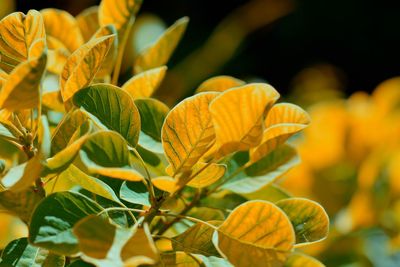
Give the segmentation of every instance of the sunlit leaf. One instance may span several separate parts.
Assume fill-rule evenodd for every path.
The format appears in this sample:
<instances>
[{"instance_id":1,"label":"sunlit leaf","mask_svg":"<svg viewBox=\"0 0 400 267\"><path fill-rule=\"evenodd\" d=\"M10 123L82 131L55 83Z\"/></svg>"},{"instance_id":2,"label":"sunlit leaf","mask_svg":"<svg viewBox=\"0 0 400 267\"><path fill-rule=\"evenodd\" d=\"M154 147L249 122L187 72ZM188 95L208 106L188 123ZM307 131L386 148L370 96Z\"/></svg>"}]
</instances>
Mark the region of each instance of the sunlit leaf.
<instances>
[{"instance_id":1,"label":"sunlit leaf","mask_svg":"<svg viewBox=\"0 0 400 267\"><path fill-rule=\"evenodd\" d=\"M189 20L186 16L176 21L173 25L172 25L152 44L147 47L142 51L139 54L136 58L134 63L135 73L139 73L147 70L165 65L168 61L183 35L186 29Z\"/></svg>"},{"instance_id":2,"label":"sunlit leaf","mask_svg":"<svg viewBox=\"0 0 400 267\"><path fill-rule=\"evenodd\" d=\"M290 221L284 213L276 206L270 202L262 201L250 201L241 205L234 210L219 228L215 234L213 239L214 243L222 254L235 266L241 267L242 266L278 266L283 265L293 247L295 240L295 236L293 228Z\"/></svg>"},{"instance_id":3,"label":"sunlit leaf","mask_svg":"<svg viewBox=\"0 0 400 267\"><path fill-rule=\"evenodd\" d=\"M72 255L79 252L78 241L72 231L73 226L81 219L91 214L98 214L102 209L100 206L88 198L78 193L66 192L57 192L46 197L36 208L32 216L29 232L29 242L36 246L47 249L58 254L67 255Z\"/></svg>"},{"instance_id":4,"label":"sunlit leaf","mask_svg":"<svg viewBox=\"0 0 400 267\"><path fill-rule=\"evenodd\" d=\"M62 98L59 91L53 91L51 92L47 92L43 93L42 98L42 103L46 108L59 112L64 113L65 111Z\"/></svg>"},{"instance_id":5,"label":"sunlit leaf","mask_svg":"<svg viewBox=\"0 0 400 267\"><path fill-rule=\"evenodd\" d=\"M37 39L45 38L45 30L42 16L38 11L30 10L26 16L20 12L13 13L7 16L0 21L0 52L1 56L0 61L0 68L6 72L9 73L19 64L27 60L30 47Z\"/></svg>"},{"instance_id":6,"label":"sunlit leaf","mask_svg":"<svg viewBox=\"0 0 400 267\"><path fill-rule=\"evenodd\" d=\"M263 187L268 186L295 166L299 164L300 160L295 149L287 145L284 145L273 151L263 158L247 167L245 170L246 177L229 182L223 185L222 188L226 189L239 194L246 194L255 192L262 189Z\"/></svg>"},{"instance_id":7,"label":"sunlit leaf","mask_svg":"<svg viewBox=\"0 0 400 267\"><path fill-rule=\"evenodd\" d=\"M296 252L291 254L288 259L284 265L284 267L325 267L325 265L313 258L304 254Z\"/></svg>"},{"instance_id":8,"label":"sunlit leaf","mask_svg":"<svg viewBox=\"0 0 400 267\"><path fill-rule=\"evenodd\" d=\"M113 24L119 32L123 32L128 24L132 23L133 20L141 5L142 0L125 0L119 1L119 5L116 5L114 0L102 0L99 6L98 13L100 26L104 26L109 24Z\"/></svg>"},{"instance_id":9,"label":"sunlit leaf","mask_svg":"<svg viewBox=\"0 0 400 267\"><path fill-rule=\"evenodd\" d=\"M196 164L203 154L210 148L214 141L215 134L211 119L211 115L209 111L209 104L215 97L217 93L209 92L196 95L186 99L181 102L169 112L165 120L162 130L162 142L166 157L171 165L172 169L174 175L180 172L186 171Z\"/></svg>"},{"instance_id":10,"label":"sunlit leaf","mask_svg":"<svg viewBox=\"0 0 400 267\"><path fill-rule=\"evenodd\" d=\"M30 218L33 211L36 206L42 198L39 194L35 191L33 186L30 187L20 192L15 192L8 190L0 192L0 206L4 208L10 212L16 215L23 221L29 225Z\"/></svg>"},{"instance_id":11,"label":"sunlit leaf","mask_svg":"<svg viewBox=\"0 0 400 267\"><path fill-rule=\"evenodd\" d=\"M12 70L7 81L3 86L0 95L0 108L6 108L13 111L23 109L27 109L36 108L39 103L40 89L39 87L46 64L46 59L47 57L45 52L43 52L42 56L22 63Z\"/></svg>"},{"instance_id":12,"label":"sunlit leaf","mask_svg":"<svg viewBox=\"0 0 400 267\"><path fill-rule=\"evenodd\" d=\"M247 150L258 145L261 142L263 129L263 117L265 113L274 103L280 97L275 89L269 85L265 84L259 84L255 83L229 90L222 93L213 100L210 104L210 111L215 129L216 137L216 141L219 147L218 155L223 156L236 151Z\"/></svg>"},{"instance_id":13,"label":"sunlit leaf","mask_svg":"<svg viewBox=\"0 0 400 267\"><path fill-rule=\"evenodd\" d=\"M266 130L264 131L262 140L260 145L250 151L250 159L254 162L260 159L282 144L293 135L302 130L310 123L310 119L307 113L299 107L295 105L286 103L279 103L281 104L274 105L269 112L265 120L265 124Z\"/></svg>"},{"instance_id":14,"label":"sunlit leaf","mask_svg":"<svg viewBox=\"0 0 400 267\"><path fill-rule=\"evenodd\" d=\"M96 77L104 77L111 74L111 73L114 68L115 62L117 57L118 47L118 43L119 41L117 37L117 31L114 25L107 25L98 29L93 36L92 39L100 38L104 36L108 36L113 35L115 36L113 40L112 44L101 66L96 75Z\"/></svg>"},{"instance_id":15,"label":"sunlit leaf","mask_svg":"<svg viewBox=\"0 0 400 267\"><path fill-rule=\"evenodd\" d=\"M145 71L134 76L123 84L122 88L130 94L133 98L150 97L157 89L160 85L164 78L167 70L167 66L163 66L156 68Z\"/></svg>"},{"instance_id":16,"label":"sunlit leaf","mask_svg":"<svg viewBox=\"0 0 400 267\"><path fill-rule=\"evenodd\" d=\"M212 237L215 230L209 226L205 224L198 223L188 229L180 235L174 237L172 243L173 249L177 251L183 251L187 253L201 254L207 256L219 256L219 254L214 246L212 242ZM208 222L213 224L218 226L219 222L217 221Z\"/></svg>"},{"instance_id":17,"label":"sunlit leaf","mask_svg":"<svg viewBox=\"0 0 400 267\"><path fill-rule=\"evenodd\" d=\"M52 8L48 8L40 11L43 17L44 22L47 35L57 39L72 53L73 52L83 45L84 41L77 22L73 16L67 12L62 10Z\"/></svg>"},{"instance_id":18,"label":"sunlit leaf","mask_svg":"<svg viewBox=\"0 0 400 267\"><path fill-rule=\"evenodd\" d=\"M154 186L159 189L163 191L165 191L171 193L171 194L175 192L179 189L180 189L180 185L178 184L178 180L168 176L163 176L159 177L156 177L151 180Z\"/></svg>"},{"instance_id":19,"label":"sunlit leaf","mask_svg":"<svg viewBox=\"0 0 400 267\"><path fill-rule=\"evenodd\" d=\"M51 267L49 266L58 267L63 267L65 263L65 257L60 255L52 254L47 250L36 247L28 243L28 238L21 238L13 241L7 245L2 254L1 259L1 266L19 266L42 267Z\"/></svg>"},{"instance_id":20,"label":"sunlit leaf","mask_svg":"<svg viewBox=\"0 0 400 267\"><path fill-rule=\"evenodd\" d=\"M202 83L199 86L196 90L197 93L201 92L212 91L222 92L227 90L231 88L241 86L245 84L245 82L243 81L230 76L221 75L221 76L212 77L212 78L206 80Z\"/></svg>"},{"instance_id":21,"label":"sunlit leaf","mask_svg":"<svg viewBox=\"0 0 400 267\"><path fill-rule=\"evenodd\" d=\"M75 95L73 100L75 105L83 108L94 116L106 127L121 134L131 146L136 146L139 137L141 121L140 120L140 115L131 97L121 89L115 86L107 84L97 84L81 90Z\"/></svg>"},{"instance_id":22,"label":"sunlit leaf","mask_svg":"<svg viewBox=\"0 0 400 267\"><path fill-rule=\"evenodd\" d=\"M47 36L46 41L47 39L48 51L48 59L46 68L50 72L58 75L61 74L69 56L71 55L71 53L68 49L61 41L56 38L51 36Z\"/></svg>"},{"instance_id":23,"label":"sunlit leaf","mask_svg":"<svg viewBox=\"0 0 400 267\"><path fill-rule=\"evenodd\" d=\"M291 198L287 199L281 200L275 204L279 207L285 212L291 221L295 230L296 236L296 244L306 243L319 241L323 239L328 235L329 229L329 218L323 207L319 204L313 201L307 199L299 198Z\"/></svg>"},{"instance_id":24,"label":"sunlit leaf","mask_svg":"<svg viewBox=\"0 0 400 267\"><path fill-rule=\"evenodd\" d=\"M86 42L90 40L95 33L100 27L98 20L98 6L93 6L83 10L83 11L76 16L76 20L77 22L83 37Z\"/></svg>"},{"instance_id":25,"label":"sunlit leaf","mask_svg":"<svg viewBox=\"0 0 400 267\"><path fill-rule=\"evenodd\" d=\"M200 162L194 166L192 171L193 179L190 180L187 185L196 188L201 188L206 187L214 183L224 176L226 169L226 165L213 163L209 164Z\"/></svg>"},{"instance_id":26,"label":"sunlit leaf","mask_svg":"<svg viewBox=\"0 0 400 267\"><path fill-rule=\"evenodd\" d=\"M101 131L91 135L82 147L80 154L81 159L90 172L114 178L132 181L139 181L143 180L143 176L138 172L130 167L129 154L127 145L123 138L117 133L110 131Z\"/></svg>"},{"instance_id":27,"label":"sunlit leaf","mask_svg":"<svg viewBox=\"0 0 400 267\"><path fill-rule=\"evenodd\" d=\"M114 35L109 35L93 39L78 48L68 59L61 74L60 85L61 92L64 102L66 102L78 91L83 88L88 86L91 82L100 68L114 40Z\"/></svg>"}]
</instances>

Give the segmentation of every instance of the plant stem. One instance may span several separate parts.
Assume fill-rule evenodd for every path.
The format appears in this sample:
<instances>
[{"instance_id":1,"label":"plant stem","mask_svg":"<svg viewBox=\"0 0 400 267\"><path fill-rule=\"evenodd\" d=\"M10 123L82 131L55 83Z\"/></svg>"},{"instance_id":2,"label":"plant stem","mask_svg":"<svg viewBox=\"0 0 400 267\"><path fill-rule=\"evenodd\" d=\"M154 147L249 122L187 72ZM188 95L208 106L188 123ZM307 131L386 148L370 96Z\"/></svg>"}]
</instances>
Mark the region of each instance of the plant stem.
<instances>
[{"instance_id":1,"label":"plant stem","mask_svg":"<svg viewBox=\"0 0 400 267\"><path fill-rule=\"evenodd\" d=\"M135 20L135 16L131 16L124 32L123 39L122 37L122 42L119 43L117 58L114 68L112 79L112 84L117 85L118 85L118 80L121 68L125 47L131 31L132 26ZM119 35L118 38L120 37Z\"/></svg>"}]
</instances>

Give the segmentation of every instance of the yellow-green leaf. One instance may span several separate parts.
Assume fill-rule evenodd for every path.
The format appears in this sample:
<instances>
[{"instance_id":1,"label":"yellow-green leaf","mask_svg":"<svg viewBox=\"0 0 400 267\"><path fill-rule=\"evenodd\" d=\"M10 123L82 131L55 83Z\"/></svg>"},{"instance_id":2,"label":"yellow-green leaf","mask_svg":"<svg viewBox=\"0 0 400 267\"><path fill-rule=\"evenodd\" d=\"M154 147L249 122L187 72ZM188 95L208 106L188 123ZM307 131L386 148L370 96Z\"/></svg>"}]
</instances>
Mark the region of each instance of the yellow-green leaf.
<instances>
[{"instance_id":1,"label":"yellow-green leaf","mask_svg":"<svg viewBox=\"0 0 400 267\"><path fill-rule=\"evenodd\" d=\"M135 73L139 73L153 68L159 67L166 64L177 46L185 31L189 20L186 16L178 20L165 31L154 43L150 45L142 51L139 54L136 58L134 63Z\"/></svg>"},{"instance_id":2,"label":"yellow-green leaf","mask_svg":"<svg viewBox=\"0 0 400 267\"><path fill-rule=\"evenodd\" d=\"M92 6L84 10L76 16L76 20L77 22L83 37L85 41L89 41L95 33L100 27L98 19L98 6Z\"/></svg>"},{"instance_id":3,"label":"yellow-green leaf","mask_svg":"<svg viewBox=\"0 0 400 267\"><path fill-rule=\"evenodd\" d=\"M42 16L38 11L30 10L26 16L20 12L13 13L7 16L0 21L0 68L9 74L18 64L27 60L28 58L29 49L33 43L37 40L45 37L45 29Z\"/></svg>"},{"instance_id":4,"label":"yellow-green leaf","mask_svg":"<svg viewBox=\"0 0 400 267\"><path fill-rule=\"evenodd\" d=\"M171 165L172 171L174 175L180 172L184 172L190 170L198 161L201 157L214 143L215 134L211 119L211 115L209 111L209 103L215 98L218 93L210 92L202 93L186 99L181 102L169 112L165 120L162 130L162 142L166 157Z\"/></svg>"},{"instance_id":5,"label":"yellow-green leaf","mask_svg":"<svg viewBox=\"0 0 400 267\"><path fill-rule=\"evenodd\" d=\"M241 205L234 210L219 228L215 234L213 239L214 243L222 254L235 266L240 267L245 267L249 266L258 267L281 266L285 262L293 248L295 237L294 231L290 221L286 215L276 206L270 202L262 201L250 201Z\"/></svg>"},{"instance_id":6,"label":"yellow-green leaf","mask_svg":"<svg viewBox=\"0 0 400 267\"><path fill-rule=\"evenodd\" d=\"M194 176L187 184L188 186L196 188L201 188L206 187L214 183L224 176L224 175L226 171L226 165L213 163L209 164L201 162L199 162L193 167L192 174Z\"/></svg>"},{"instance_id":7,"label":"yellow-green leaf","mask_svg":"<svg viewBox=\"0 0 400 267\"><path fill-rule=\"evenodd\" d=\"M329 218L327 214L322 206L316 202L307 199L301 198L290 198L288 199L281 200L276 203L277 207L278 206L285 212L291 221L295 230L296 234L296 243L300 244L320 241L327 237L329 230Z\"/></svg>"},{"instance_id":8,"label":"yellow-green leaf","mask_svg":"<svg viewBox=\"0 0 400 267\"><path fill-rule=\"evenodd\" d=\"M242 194L240 194L249 200L264 200L269 201L274 203L280 200L290 198L291 196L289 193L282 188L275 184L271 184L269 185L264 187L254 192Z\"/></svg>"},{"instance_id":9,"label":"yellow-green leaf","mask_svg":"<svg viewBox=\"0 0 400 267\"><path fill-rule=\"evenodd\" d=\"M231 89L222 93L213 100L210 104L210 111L215 129L217 146L219 146L218 156L224 156L236 151L247 150L258 145L261 142L263 130L263 117L265 113L275 102L279 98L279 94L272 86L265 84L255 83Z\"/></svg>"},{"instance_id":10,"label":"yellow-green leaf","mask_svg":"<svg viewBox=\"0 0 400 267\"><path fill-rule=\"evenodd\" d=\"M167 69L166 65L156 68L145 71L134 76L121 87L130 94L133 98L150 97L157 89L161 83L165 76Z\"/></svg>"},{"instance_id":11,"label":"yellow-green leaf","mask_svg":"<svg viewBox=\"0 0 400 267\"><path fill-rule=\"evenodd\" d=\"M61 74L60 85L61 92L64 102L67 102L74 94L76 92L83 88L88 86L91 82L100 68L113 42L114 36L110 35L111 36L105 36L93 39L76 50L68 59Z\"/></svg>"},{"instance_id":12,"label":"yellow-green leaf","mask_svg":"<svg viewBox=\"0 0 400 267\"><path fill-rule=\"evenodd\" d=\"M6 108L12 111L24 109L29 109L36 108L39 103L40 89L39 87L46 64L47 57L45 51L43 51L43 55L38 58L27 61L20 64L11 72L0 93L0 109Z\"/></svg>"},{"instance_id":13,"label":"yellow-green leaf","mask_svg":"<svg viewBox=\"0 0 400 267\"><path fill-rule=\"evenodd\" d=\"M84 41L77 22L75 18L72 15L65 11L53 8L48 8L40 11L43 17L44 22L47 35L57 39L68 49L71 54L73 52L83 45Z\"/></svg>"},{"instance_id":14,"label":"yellow-green leaf","mask_svg":"<svg viewBox=\"0 0 400 267\"><path fill-rule=\"evenodd\" d=\"M254 162L260 159L282 144L293 135L304 129L310 122L310 118L306 111L295 105L287 103L279 103L281 104L274 105L269 112L265 120L265 126L266 130L264 131L262 140L260 145L250 151L250 158L252 162Z\"/></svg>"},{"instance_id":15,"label":"yellow-green leaf","mask_svg":"<svg viewBox=\"0 0 400 267\"><path fill-rule=\"evenodd\" d=\"M307 255L297 252L293 253L292 253L284 265L284 267L324 267L326 266L314 258L311 257Z\"/></svg>"},{"instance_id":16,"label":"yellow-green leaf","mask_svg":"<svg viewBox=\"0 0 400 267\"><path fill-rule=\"evenodd\" d=\"M137 145L141 126L140 115L138 110L128 93L118 87L108 84L97 84L81 90L74 95L73 101L76 106L81 107L91 114L104 125L107 129L115 131L122 135L129 144L134 147Z\"/></svg>"},{"instance_id":17,"label":"yellow-green leaf","mask_svg":"<svg viewBox=\"0 0 400 267\"><path fill-rule=\"evenodd\" d=\"M213 77L211 78L206 80L202 83L199 86L196 90L197 93L201 92L212 91L222 92L227 90L231 88L241 86L245 84L245 82L236 78L229 76L222 75L220 76Z\"/></svg>"}]
</instances>

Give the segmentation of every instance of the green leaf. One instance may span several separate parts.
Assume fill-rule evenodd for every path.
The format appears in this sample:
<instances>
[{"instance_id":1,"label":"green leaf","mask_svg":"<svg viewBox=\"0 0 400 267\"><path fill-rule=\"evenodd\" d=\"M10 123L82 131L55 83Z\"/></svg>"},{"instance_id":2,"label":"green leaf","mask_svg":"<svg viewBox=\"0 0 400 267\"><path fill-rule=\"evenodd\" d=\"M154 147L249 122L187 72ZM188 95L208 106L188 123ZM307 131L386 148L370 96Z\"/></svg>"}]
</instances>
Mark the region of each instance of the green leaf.
<instances>
[{"instance_id":1,"label":"green leaf","mask_svg":"<svg viewBox=\"0 0 400 267\"><path fill-rule=\"evenodd\" d=\"M1 258L1 267L4 263L6 266L25 267L63 267L65 263L65 257L63 256L50 253L48 250L43 249L30 245L27 238L21 238L13 241L7 245L3 251Z\"/></svg>"},{"instance_id":2,"label":"green leaf","mask_svg":"<svg viewBox=\"0 0 400 267\"><path fill-rule=\"evenodd\" d=\"M97 84L81 90L75 94L73 99L75 106L82 107L97 118L103 125L109 129L120 133L128 142L131 146L135 147L138 141L140 130L140 125L141 125L139 112L129 94L118 87L108 84Z\"/></svg>"},{"instance_id":3,"label":"green leaf","mask_svg":"<svg viewBox=\"0 0 400 267\"><path fill-rule=\"evenodd\" d=\"M250 166L244 170L248 177L238 179L234 181L226 183L221 187L223 188L239 194L246 194L258 191L267 186L268 186L292 168L300 163L300 160L295 149L287 145L283 145L260 160L250 165Z\"/></svg>"},{"instance_id":4,"label":"green leaf","mask_svg":"<svg viewBox=\"0 0 400 267\"><path fill-rule=\"evenodd\" d=\"M72 262L72 263L67 266L69 267L95 267L95 265L85 262L79 259Z\"/></svg>"},{"instance_id":5,"label":"green leaf","mask_svg":"<svg viewBox=\"0 0 400 267\"><path fill-rule=\"evenodd\" d=\"M149 200L149 194L147 189L145 185L141 182L124 182L121 187L120 192L120 198L130 203L143 205L146 206L151 206L151 204Z\"/></svg>"},{"instance_id":6,"label":"green leaf","mask_svg":"<svg viewBox=\"0 0 400 267\"><path fill-rule=\"evenodd\" d=\"M284 267L324 267L326 266L317 260L309 256L298 252L293 252L295 253L292 253L284 265Z\"/></svg>"},{"instance_id":7,"label":"green leaf","mask_svg":"<svg viewBox=\"0 0 400 267\"><path fill-rule=\"evenodd\" d=\"M279 207L285 212L291 221L295 230L296 236L296 244L300 244L320 241L326 238L329 232L329 218L327 214L322 206L316 202L307 199L301 198L290 198L288 199L280 200L275 204Z\"/></svg>"},{"instance_id":8,"label":"green leaf","mask_svg":"<svg viewBox=\"0 0 400 267\"><path fill-rule=\"evenodd\" d=\"M124 139L118 133L110 131L102 131L92 134L84 144L80 153L80 158L90 172L103 175L108 177L133 181L139 181L143 179L142 175L134 169L130 167L129 153L127 145Z\"/></svg>"},{"instance_id":9,"label":"green leaf","mask_svg":"<svg viewBox=\"0 0 400 267\"><path fill-rule=\"evenodd\" d=\"M150 45L142 51L139 54L136 58L134 63L135 73L139 73L153 68L159 67L166 64L177 46L185 31L189 20L186 16L178 20L165 31L154 43Z\"/></svg>"},{"instance_id":10,"label":"green leaf","mask_svg":"<svg viewBox=\"0 0 400 267\"><path fill-rule=\"evenodd\" d=\"M282 188L277 185L273 184L264 187L257 191L250 193L244 194L240 194L249 200L262 200L269 201L274 203L280 200L289 198L292 196Z\"/></svg>"},{"instance_id":11,"label":"green leaf","mask_svg":"<svg viewBox=\"0 0 400 267\"><path fill-rule=\"evenodd\" d=\"M30 187L20 192L15 192L8 190L0 192L0 206L4 208L10 212L18 216L24 222L29 225L31 215L36 206L43 197L35 191L33 186Z\"/></svg>"},{"instance_id":12,"label":"green leaf","mask_svg":"<svg viewBox=\"0 0 400 267\"><path fill-rule=\"evenodd\" d=\"M29 232L29 242L36 246L47 249L55 253L65 255L72 255L79 252L78 241L72 231L73 226L81 219L91 214L97 214L103 209L97 204L88 198L80 194L71 192L57 192L46 197L36 208L32 216Z\"/></svg>"},{"instance_id":13,"label":"green leaf","mask_svg":"<svg viewBox=\"0 0 400 267\"><path fill-rule=\"evenodd\" d=\"M140 99L135 99L134 102L138 109L140 114L141 122L141 129L144 133L152 138L156 141L161 142L161 133L163 124L168 113L169 109L165 104L155 99L149 98L144 98Z\"/></svg>"},{"instance_id":14,"label":"green leaf","mask_svg":"<svg viewBox=\"0 0 400 267\"><path fill-rule=\"evenodd\" d=\"M212 242L212 238L214 231L214 229L207 225L201 223L197 223L178 236L175 236L172 240L172 246L174 250L179 251L183 251L189 253L201 254L205 256L219 256L219 254ZM216 225L220 224L219 221L209 221L210 224Z\"/></svg>"},{"instance_id":15,"label":"green leaf","mask_svg":"<svg viewBox=\"0 0 400 267\"><path fill-rule=\"evenodd\" d=\"M214 234L213 242L217 247L222 255L228 259L233 265L239 267L252 266L256 267L275 266L282 266L292 249L295 241L295 235L291 223L285 214L276 206L270 202L262 201L250 201L241 205L234 210Z\"/></svg>"}]
</instances>

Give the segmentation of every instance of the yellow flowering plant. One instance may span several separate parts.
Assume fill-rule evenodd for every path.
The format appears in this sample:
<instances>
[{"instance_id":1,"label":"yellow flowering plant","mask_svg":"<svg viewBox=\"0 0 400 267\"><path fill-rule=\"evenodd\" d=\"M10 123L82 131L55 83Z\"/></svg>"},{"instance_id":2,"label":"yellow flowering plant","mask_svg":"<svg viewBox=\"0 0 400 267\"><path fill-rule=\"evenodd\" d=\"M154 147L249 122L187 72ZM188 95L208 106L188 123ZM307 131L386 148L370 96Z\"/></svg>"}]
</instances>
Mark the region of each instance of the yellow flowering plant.
<instances>
[{"instance_id":1,"label":"yellow flowering plant","mask_svg":"<svg viewBox=\"0 0 400 267\"><path fill-rule=\"evenodd\" d=\"M64 11L55 9L31 10L26 14L19 12L13 13L0 20L0 111L1 177L0 208L19 217L27 226L28 235L12 241L3 249L0 264L8 266L23 266L27 262L33 262L33 266L268 266L324 266L320 262L298 251L300 247L323 240L328 235L329 219L322 206L311 200L293 197L275 183L289 170L300 162L295 150L286 140L306 128L310 121L308 114L298 106L287 103L276 103L280 95L272 86L264 83L248 83L229 76L214 77L201 84L194 95L183 100L171 109L153 96L167 72L166 64L186 29L188 18L181 18L136 53L131 67L122 65L126 46L143 35L131 33L142 1L125 0L102 0L99 6L90 8L75 17ZM122 72L132 73L133 77L123 78Z\"/></svg>"}]
</instances>

